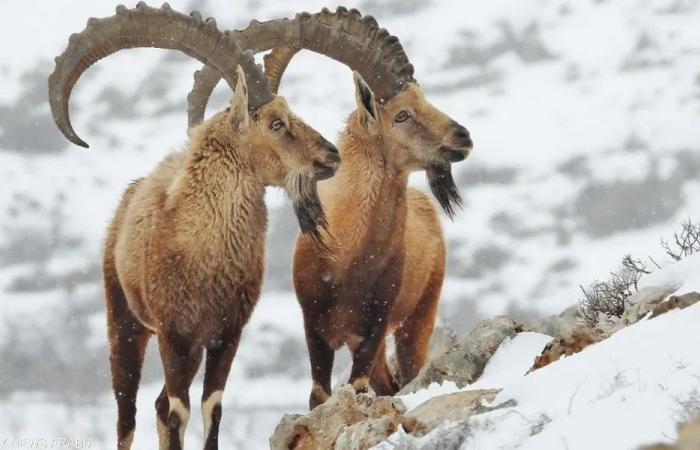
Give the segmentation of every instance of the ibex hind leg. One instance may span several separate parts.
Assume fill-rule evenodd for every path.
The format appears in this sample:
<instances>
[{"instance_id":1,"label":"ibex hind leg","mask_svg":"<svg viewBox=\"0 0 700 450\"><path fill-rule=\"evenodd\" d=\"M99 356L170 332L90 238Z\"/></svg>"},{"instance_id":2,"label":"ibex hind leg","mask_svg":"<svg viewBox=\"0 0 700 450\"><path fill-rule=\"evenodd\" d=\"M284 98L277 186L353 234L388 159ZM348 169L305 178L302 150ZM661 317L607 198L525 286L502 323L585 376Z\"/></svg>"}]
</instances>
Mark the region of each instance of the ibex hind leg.
<instances>
[{"instance_id":1,"label":"ibex hind leg","mask_svg":"<svg viewBox=\"0 0 700 450\"><path fill-rule=\"evenodd\" d=\"M107 317L107 326L110 351L110 361L113 389L118 408L117 434L118 440L117 450L130 450L135 427L136 407L136 401L145 351L151 332L143 326L128 308L125 296L112 265L107 263L104 270Z\"/></svg>"}]
</instances>

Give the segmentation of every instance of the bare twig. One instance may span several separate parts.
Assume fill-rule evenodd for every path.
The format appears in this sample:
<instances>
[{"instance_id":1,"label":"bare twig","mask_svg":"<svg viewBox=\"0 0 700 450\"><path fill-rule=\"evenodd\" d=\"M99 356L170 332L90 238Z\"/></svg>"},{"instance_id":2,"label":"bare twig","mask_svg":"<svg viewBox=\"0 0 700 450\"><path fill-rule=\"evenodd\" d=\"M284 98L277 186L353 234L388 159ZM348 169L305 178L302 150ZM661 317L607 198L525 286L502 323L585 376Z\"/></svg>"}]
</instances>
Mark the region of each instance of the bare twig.
<instances>
[{"instance_id":1,"label":"bare twig","mask_svg":"<svg viewBox=\"0 0 700 450\"><path fill-rule=\"evenodd\" d=\"M633 260L629 255L622 260L622 268L610 274L610 280L603 282L595 282L587 289L580 286L584 296L579 302L581 316L588 325L592 327L597 325L601 316L610 319L614 317L621 317L625 309L625 300L631 295L638 290L638 283L641 277L648 272L645 265L640 260Z\"/></svg>"},{"instance_id":2,"label":"bare twig","mask_svg":"<svg viewBox=\"0 0 700 450\"><path fill-rule=\"evenodd\" d=\"M568 415L572 415L572 410L573 402L579 391L582 386L583 383L579 384L578 384L569 399L567 411L568 411Z\"/></svg>"},{"instance_id":3,"label":"bare twig","mask_svg":"<svg viewBox=\"0 0 700 450\"><path fill-rule=\"evenodd\" d=\"M674 233L674 242L672 243L662 238L661 241L661 245L669 256L674 260L678 261L693 254L700 252L700 225L694 223L689 218L681 224L682 229L681 229L680 233Z\"/></svg>"},{"instance_id":4,"label":"bare twig","mask_svg":"<svg viewBox=\"0 0 700 450\"><path fill-rule=\"evenodd\" d=\"M647 269L647 265L643 261L638 259L633 259L630 254L623 256L622 263L622 267L628 270L641 275L648 274L652 272Z\"/></svg>"}]
</instances>

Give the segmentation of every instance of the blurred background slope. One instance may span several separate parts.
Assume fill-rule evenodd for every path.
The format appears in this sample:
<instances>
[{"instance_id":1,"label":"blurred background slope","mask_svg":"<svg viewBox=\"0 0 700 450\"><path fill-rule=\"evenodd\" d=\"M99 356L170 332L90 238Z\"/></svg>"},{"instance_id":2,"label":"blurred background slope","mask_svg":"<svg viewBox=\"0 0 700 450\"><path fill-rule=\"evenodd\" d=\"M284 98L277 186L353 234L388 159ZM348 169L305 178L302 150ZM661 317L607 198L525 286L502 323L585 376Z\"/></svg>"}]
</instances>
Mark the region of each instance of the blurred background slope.
<instances>
[{"instance_id":1,"label":"blurred background slope","mask_svg":"<svg viewBox=\"0 0 700 450\"><path fill-rule=\"evenodd\" d=\"M448 275L441 305L441 320L465 334L477 319L505 312L523 318L556 313L577 300L580 285L605 277L626 253L663 259L657 239L671 235L682 218L700 216L700 26L700 0L628 0L447 2L435 0L363 0L344 3L376 17L381 25L400 37L416 68L416 76L432 102L471 129L476 148L469 160L454 167L466 206L453 223L444 221L449 243ZM186 143L186 97L197 62L174 52L141 49L118 53L89 70L75 88L70 110L77 132L91 144L89 151L70 146L53 125L46 99L46 79L71 33L82 30L88 17L114 14L112 2L4 0L0 8L0 181L0 413L0 437L78 437L94 439L102 449L113 445L116 407L110 393L99 263L104 229L127 181L147 174L161 157ZM223 448L266 448L267 438L283 413L305 410L310 380L300 314L291 290L290 261L297 227L289 204L279 190L269 189L268 271L264 293L241 345L224 401ZM317 55L302 53L293 61L281 89L296 112L333 140L354 107L351 73L346 67ZM315 0L292 2L272 1L171 1L173 8L216 17L220 28L241 28L254 18L261 20L338 5ZM136 448L155 448L155 418L152 405L162 383L156 348L150 347L139 404ZM198 446L198 403L194 402L188 444ZM209 111L223 109L231 93L221 84ZM411 183L425 190L423 174L416 174ZM198 400L201 387L196 384L191 395Z\"/></svg>"}]
</instances>

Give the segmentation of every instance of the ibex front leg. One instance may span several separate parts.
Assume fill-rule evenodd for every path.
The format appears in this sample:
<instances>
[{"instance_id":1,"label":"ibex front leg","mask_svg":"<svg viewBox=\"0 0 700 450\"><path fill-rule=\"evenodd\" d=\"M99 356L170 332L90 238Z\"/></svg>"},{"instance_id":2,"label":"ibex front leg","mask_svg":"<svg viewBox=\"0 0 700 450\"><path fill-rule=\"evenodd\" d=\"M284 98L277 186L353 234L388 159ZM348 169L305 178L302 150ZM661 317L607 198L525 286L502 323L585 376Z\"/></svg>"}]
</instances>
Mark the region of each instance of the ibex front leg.
<instances>
[{"instance_id":1,"label":"ibex front leg","mask_svg":"<svg viewBox=\"0 0 700 450\"><path fill-rule=\"evenodd\" d=\"M368 392L370 388L370 375L378 352L381 347L386 335L387 327L384 319L382 322L372 324L368 327L361 337L361 341L353 350L353 361L351 374L349 380L356 392Z\"/></svg>"},{"instance_id":2,"label":"ibex front leg","mask_svg":"<svg viewBox=\"0 0 700 450\"><path fill-rule=\"evenodd\" d=\"M203 350L201 346L192 339L175 331L167 331L161 330L158 335L160 351L165 377L165 388L156 402L156 407L158 418L159 450L182 450L184 446L184 432L189 419L190 410L189 389L193 379L201 362Z\"/></svg>"},{"instance_id":3,"label":"ibex front leg","mask_svg":"<svg viewBox=\"0 0 700 450\"><path fill-rule=\"evenodd\" d=\"M403 261L392 261L383 275L379 280L375 288L368 299L362 303L362 328L359 343L353 347L353 363L349 382L355 388L356 392L367 392L370 387L370 377L373 367L378 355L383 349L389 323L390 314L401 283L401 277L403 266Z\"/></svg>"},{"instance_id":4,"label":"ibex front leg","mask_svg":"<svg viewBox=\"0 0 700 450\"><path fill-rule=\"evenodd\" d=\"M242 327L235 330L230 330L222 336L220 340L216 342L207 349L205 374L201 408L202 408L204 443L204 450L218 450L218 442L219 428L222 412L221 400L232 362L235 356L240 339Z\"/></svg>"}]
</instances>

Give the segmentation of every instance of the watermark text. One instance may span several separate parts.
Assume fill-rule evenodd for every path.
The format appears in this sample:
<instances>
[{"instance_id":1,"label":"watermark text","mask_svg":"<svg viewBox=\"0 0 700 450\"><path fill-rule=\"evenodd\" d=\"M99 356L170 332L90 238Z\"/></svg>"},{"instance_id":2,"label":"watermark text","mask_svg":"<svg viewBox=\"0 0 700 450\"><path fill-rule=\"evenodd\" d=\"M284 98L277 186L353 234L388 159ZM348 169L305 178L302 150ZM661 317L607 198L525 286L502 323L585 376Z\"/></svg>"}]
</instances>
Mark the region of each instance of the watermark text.
<instances>
[{"instance_id":1,"label":"watermark text","mask_svg":"<svg viewBox=\"0 0 700 450\"><path fill-rule=\"evenodd\" d=\"M96 444L93 439L77 438L32 438L28 437L10 438L4 438L0 437L0 449L4 450L15 449L89 449L96 448Z\"/></svg>"}]
</instances>

